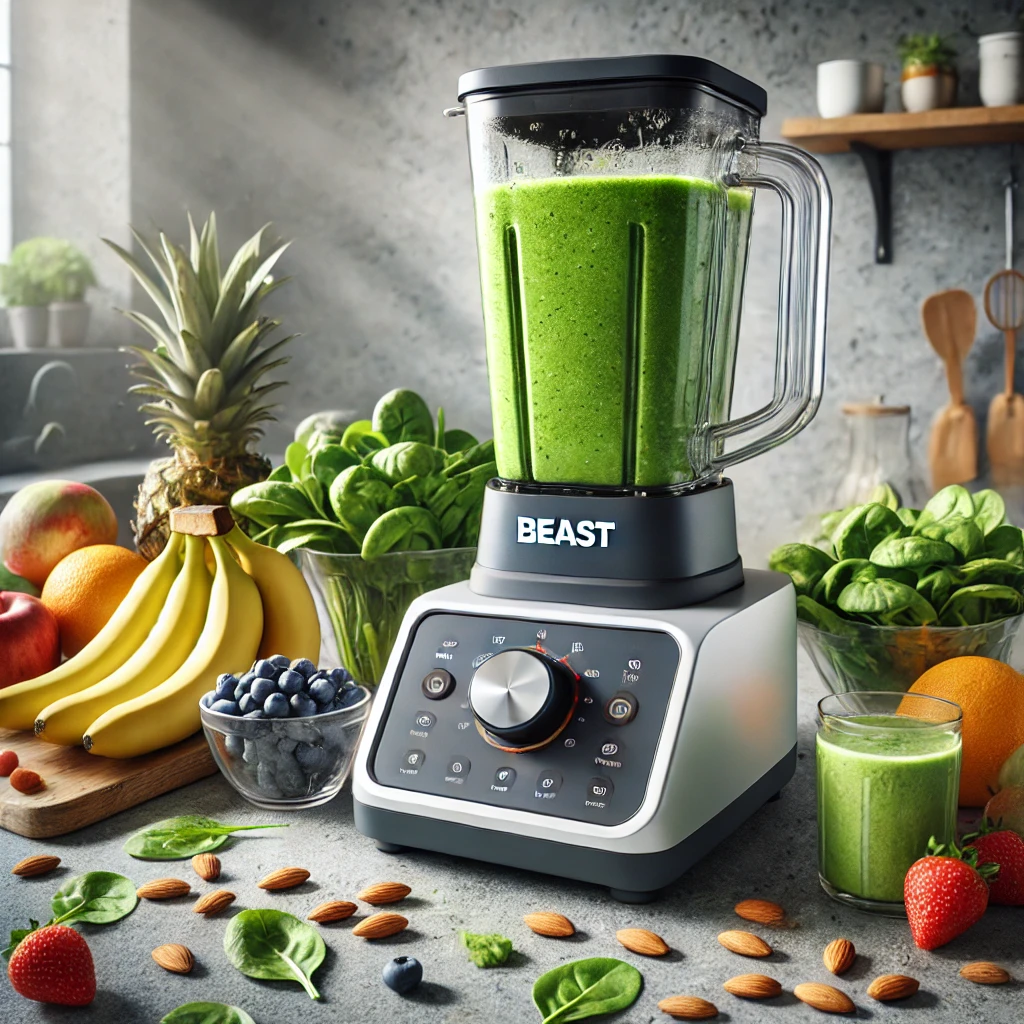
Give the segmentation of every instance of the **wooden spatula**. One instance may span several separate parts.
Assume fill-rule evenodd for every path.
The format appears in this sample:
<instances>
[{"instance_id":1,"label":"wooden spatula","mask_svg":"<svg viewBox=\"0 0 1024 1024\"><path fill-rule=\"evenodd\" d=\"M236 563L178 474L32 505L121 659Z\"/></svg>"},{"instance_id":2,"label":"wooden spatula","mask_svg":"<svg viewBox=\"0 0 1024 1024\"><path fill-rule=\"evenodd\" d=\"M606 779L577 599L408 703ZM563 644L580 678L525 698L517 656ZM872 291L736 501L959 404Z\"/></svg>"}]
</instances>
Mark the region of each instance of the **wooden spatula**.
<instances>
[{"instance_id":1,"label":"wooden spatula","mask_svg":"<svg viewBox=\"0 0 1024 1024\"><path fill-rule=\"evenodd\" d=\"M930 295L922 305L922 323L928 339L945 365L951 402L938 413L934 422L929 447L929 460L933 486L936 490L953 483L965 483L977 477L977 427L973 410L964 401L962 363L974 342L977 316L974 298L967 292L956 288Z\"/></svg>"}]
</instances>

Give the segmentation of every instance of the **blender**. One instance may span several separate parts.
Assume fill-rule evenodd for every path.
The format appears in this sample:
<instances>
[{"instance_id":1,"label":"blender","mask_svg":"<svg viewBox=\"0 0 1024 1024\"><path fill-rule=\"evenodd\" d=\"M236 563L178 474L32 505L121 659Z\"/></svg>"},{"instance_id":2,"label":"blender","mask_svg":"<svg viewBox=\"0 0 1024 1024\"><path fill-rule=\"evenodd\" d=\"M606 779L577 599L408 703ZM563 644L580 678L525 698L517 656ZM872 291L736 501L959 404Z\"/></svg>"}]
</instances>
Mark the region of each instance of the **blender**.
<instances>
[{"instance_id":1,"label":"blender","mask_svg":"<svg viewBox=\"0 0 1024 1024\"><path fill-rule=\"evenodd\" d=\"M356 758L353 779L355 825L385 850L421 848L593 882L630 903L650 900L785 786L796 764L796 632L793 587L786 576L743 568L737 547L733 487L722 471L790 439L814 417L822 392L831 199L816 161L792 147L758 141L767 96L761 87L707 60L677 54L523 64L473 70L459 78L459 106L445 113L467 118L497 476L487 486L476 562L469 581L427 593L410 606L383 677ZM758 190L772 190L781 200L782 239L774 390L766 406L734 419L730 414L753 201Z\"/></svg>"}]
</instances>

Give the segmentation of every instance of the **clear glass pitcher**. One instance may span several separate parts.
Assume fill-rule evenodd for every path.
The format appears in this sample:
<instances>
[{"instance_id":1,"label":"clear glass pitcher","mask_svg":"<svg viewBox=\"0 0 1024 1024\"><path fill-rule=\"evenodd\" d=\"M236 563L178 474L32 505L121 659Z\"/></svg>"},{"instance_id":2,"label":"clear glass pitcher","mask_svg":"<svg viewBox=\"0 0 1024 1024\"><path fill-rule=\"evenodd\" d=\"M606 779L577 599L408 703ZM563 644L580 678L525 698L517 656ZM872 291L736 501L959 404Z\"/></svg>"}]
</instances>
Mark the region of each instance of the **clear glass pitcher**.
<instances>
[{"instance_id":1,"label":"clear glass pitcher","mask_svg":"<svg viewBox=\"0 0 1024 1024\"><path fill-rule=\"evenodd\" d=\"M631 489L694 484L717 479L727 466L759 454L793 436L814 417L823 387L825 317L831 200L825 177L815 160L790 146L758 142L758 131L766 100L763 89L709 61L683 56L648 56L507 66L471 71L459 79L459 107L445 112L467 116L495 446L499 475L508 480ZM753 198L759 188L772 190L782 199L782 256L774 394L768 405L739 419L729 420Z\"/></svg>"}]
</instances>

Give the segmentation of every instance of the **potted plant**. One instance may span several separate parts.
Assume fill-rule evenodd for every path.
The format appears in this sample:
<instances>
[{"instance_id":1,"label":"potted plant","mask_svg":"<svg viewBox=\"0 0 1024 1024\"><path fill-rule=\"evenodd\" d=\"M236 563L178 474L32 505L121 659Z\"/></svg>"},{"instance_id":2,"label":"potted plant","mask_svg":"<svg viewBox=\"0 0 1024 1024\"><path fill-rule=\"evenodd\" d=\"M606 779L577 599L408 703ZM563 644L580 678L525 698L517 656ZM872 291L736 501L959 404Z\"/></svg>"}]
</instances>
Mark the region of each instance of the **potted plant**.
<instances>
[{"instance_id":1,"label":"potted plant","mask_svg":"<svg viewBox=\"0 0 1024 1024\"><path fill-rule=\"evenodd\" d=\"M44 348L47 342L49 297L41 280L30 249L25 249L23 243L15 248L8 263L0 266L0 297L7 309L13 344L15 348L26 349Z\"/></svg>"},{"instance_id":2,"label":"potted plant","mask_svg":"<svg viewBox=\"0 0 1024 1024\"><path fill-rule=\"evenodd\" d=\"M89 323L90 307L84 300L86 290L97 283L90 263L83 253L68 241L54 238L40 238L33 240L37 245L49 298L49 341L51 346L63 348L79 347L84 343Z\"/></svg>"},{"instance_id":3,"label":"potted plant","mask_svg":"<svg viewBox=\"0 0 1024 1024\"><path fill-rule=\"evenodd\" d=\"M902 63L901 96L904 108L911 112L920 112L955 105L957 78L955 63L956 51L941 35L933 34L911 34L902 37L899 42L899 52Z\"/></svg>"}]
</instances>

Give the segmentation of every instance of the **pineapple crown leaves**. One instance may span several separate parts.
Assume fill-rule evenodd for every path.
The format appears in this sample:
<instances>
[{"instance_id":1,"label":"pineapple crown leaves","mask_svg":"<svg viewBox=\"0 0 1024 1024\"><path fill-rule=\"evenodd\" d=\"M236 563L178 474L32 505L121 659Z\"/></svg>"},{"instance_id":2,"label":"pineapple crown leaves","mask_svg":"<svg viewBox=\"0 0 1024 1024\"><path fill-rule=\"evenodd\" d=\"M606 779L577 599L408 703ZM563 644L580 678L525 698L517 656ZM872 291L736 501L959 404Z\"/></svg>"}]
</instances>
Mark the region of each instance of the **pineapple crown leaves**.
<instances>
[{"instance_id":1,"label":"pineapple crown leaves","mask_svg":"<svg viewBox=\"0 0 1024 1024\"><path fill-rule=\"evenodd\" d=\"M275 244L267 255L266 235L270 225L265 225L239 248L222 274L215 215L211 214L199 232L189 214L189 253L160 232L157 246L152 246L133 228L132 235L159 275L156 281L130 253L109 239L103 240L122 259L155 305L160 319L132 310L120 312L154 338L154 349L132 346L125 348L141 359L132 372L144 382L129 389L150 399L140 407L157 434L175 447L185 447L215 457L237 454L262 435L260 424L273 419L269 397L282 383L260 383L264 377L287 362L280 349L297 335L270 341L281 322L259 314L261 301L289 278L274 279L269 275L290 243Z\"/></svg>"}]
</instances>

